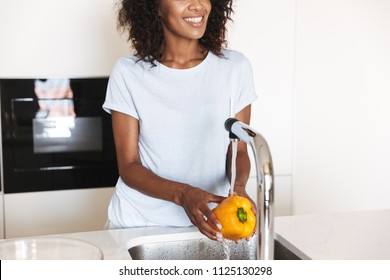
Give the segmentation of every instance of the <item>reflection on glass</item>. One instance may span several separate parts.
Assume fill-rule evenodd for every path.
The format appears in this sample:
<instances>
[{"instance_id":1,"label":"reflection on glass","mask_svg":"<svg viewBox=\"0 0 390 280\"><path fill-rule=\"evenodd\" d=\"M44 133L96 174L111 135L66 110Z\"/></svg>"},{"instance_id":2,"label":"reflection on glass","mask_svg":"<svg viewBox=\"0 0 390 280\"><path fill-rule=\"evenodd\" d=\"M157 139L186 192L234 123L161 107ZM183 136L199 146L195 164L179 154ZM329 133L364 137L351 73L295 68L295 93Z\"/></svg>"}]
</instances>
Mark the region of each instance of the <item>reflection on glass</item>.
<instances>
[{"instance_id":1,"label":"reflection on glass","mask_svg":"<svg viewBox=\"0 0 390 280\"><path fill-rule=\"evenodd\" d=\"M39 110L35 115L33 122L34 153L56 153L63 152L96 151L102 150L102 122L101 117L76 117L74 106L73 93L69 79L65 78L55 79L35 80L34 85L34 91L38 99Z\"/></svg>"},{"instance_id":2,"label":"reflection on glass","mask_svg":"<svg viewBox=\"0 0 390 280\"><path fill-rule=\"evenodd\" d=\"M34 91L38 99L39 109L37 113L37 118L57 116L70 116L75 117L74 107L73 100L73 92L70 86L70 80L66 78L57 79L35 80L34 87Z\"/></svg>"},{"instance_id":3,"label":"reflection on glass","mask_svg":"<svg viewBox=\"0 0 390 280\"><path fill-rule=\"evenodd\" d=\"M40 122L43 124L42 133L35 136L38 138L67 138L71 137L71 129L73 129L75 125L75 121L74 119L76 115L74 111L73 96L73 92L70 86L70 80L67 78L58 78L54 79L47 79L43 80L39 79L35 80L34 85L34 91L38 99L39 110L36 114L36 119L46 119Z\"/></svg>"}]
</instances>

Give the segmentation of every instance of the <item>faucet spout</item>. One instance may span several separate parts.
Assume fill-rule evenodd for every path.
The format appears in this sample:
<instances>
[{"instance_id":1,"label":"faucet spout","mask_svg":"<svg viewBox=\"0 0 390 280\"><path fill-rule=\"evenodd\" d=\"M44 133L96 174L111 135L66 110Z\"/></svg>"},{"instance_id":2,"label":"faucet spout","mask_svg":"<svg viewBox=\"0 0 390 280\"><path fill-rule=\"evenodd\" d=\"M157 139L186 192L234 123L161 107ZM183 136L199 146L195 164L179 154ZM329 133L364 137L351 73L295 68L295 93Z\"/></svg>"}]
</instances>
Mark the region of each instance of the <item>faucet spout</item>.
<instances>
[{"instance_id":1,"label":"faucet spout","mask_svg":"<svg viewBox=\"0 0 390 280\"><path fill-rule=\"evenodd\" d=\"M257 183L257 206L258 210L257 217L257 235L258 239L257 246L257 259L264 260L274 260L274 180L272 159L269 147L264 137L248 125L233 118L228 118L225 123L225 128L229 133L229 138L238 138L248 144L249 144L254 155L256 165Z\"/></svg>"}]
</instances>

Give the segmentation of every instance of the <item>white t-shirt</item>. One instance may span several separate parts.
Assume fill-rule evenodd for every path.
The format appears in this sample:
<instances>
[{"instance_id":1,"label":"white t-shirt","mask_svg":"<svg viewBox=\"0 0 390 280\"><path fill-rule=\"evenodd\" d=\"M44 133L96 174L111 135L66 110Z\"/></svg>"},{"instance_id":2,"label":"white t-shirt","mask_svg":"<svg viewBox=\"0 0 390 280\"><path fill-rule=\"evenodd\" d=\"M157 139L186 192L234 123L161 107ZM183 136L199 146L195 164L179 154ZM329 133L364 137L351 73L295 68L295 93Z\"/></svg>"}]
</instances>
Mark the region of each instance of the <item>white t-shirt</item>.
<instances>
[{"instance_id":1,"label":"white t-shirt","mask_svg":"<svg viewBox=\"0 0 390 280\"><path fill-rule=\"evenodd\" d=\"M160 177L184 183L201 188L217 195L228 196L229 184L225 171L226 154L229 143L228 133L224 127L225 120L241 110L256 99L251 65L247 58L237 51L225 50L223 59L210 52L201 64L189 69L173 69L157 62L155 67L133 56L121 57L114 67L109 80L106 98L103 107L108 113L113 110L127 114L139 120L140 125L139 142L139 151L142 164ZM108 214L111 224L118 228L160 225L165 226L190 226L191 224L183 208L170 202L145 195L127 185L119 178L116 186L116 190L110 202Z\"/></svg>"}]
</instances>

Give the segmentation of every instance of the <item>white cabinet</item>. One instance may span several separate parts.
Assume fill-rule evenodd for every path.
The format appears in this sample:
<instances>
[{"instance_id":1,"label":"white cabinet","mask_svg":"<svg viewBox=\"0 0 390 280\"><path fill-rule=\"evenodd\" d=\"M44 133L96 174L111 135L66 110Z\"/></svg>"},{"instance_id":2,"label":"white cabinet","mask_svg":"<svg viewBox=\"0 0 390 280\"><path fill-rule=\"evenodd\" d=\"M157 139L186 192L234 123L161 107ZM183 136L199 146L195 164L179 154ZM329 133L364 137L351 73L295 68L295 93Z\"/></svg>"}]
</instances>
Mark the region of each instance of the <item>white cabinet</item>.
<instances>
[{"instance_id":1,"label":"white cabinet","mask_svg":"<svg viewBox=\"0 0 390 280\"><path fill-rule=\"evenodd\" d=\"M0 239L4 238L4 221L3 204L3 194L0 194Z\"/></svg>"},{"instance_id":2,"label":"white cabinet","mask_svg":"<svg viewBox=\"0 0 390 280\"><path fill-rule=\"evenodd\" d=\"M103 229L107 218L107 209L114 187L106 188L55 191L11 194L4 194L5 238L11 238L38 235L66 233L73 232L90 231Z\"/></svg>"}]
</instances>

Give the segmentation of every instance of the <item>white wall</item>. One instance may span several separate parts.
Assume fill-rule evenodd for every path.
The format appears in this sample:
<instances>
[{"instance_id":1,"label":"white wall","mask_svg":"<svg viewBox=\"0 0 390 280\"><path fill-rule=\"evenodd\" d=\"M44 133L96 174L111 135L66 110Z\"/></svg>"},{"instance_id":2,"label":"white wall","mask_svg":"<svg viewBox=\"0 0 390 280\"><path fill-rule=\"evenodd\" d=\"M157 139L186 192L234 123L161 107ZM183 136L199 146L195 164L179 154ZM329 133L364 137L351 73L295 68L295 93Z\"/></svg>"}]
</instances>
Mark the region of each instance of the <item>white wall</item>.
<instances>
[{"instance_id":1,"label":"white wall","mask_svg":"<svg viewBox=\"0 0 390 280\"><path fill-rule=\"evenodd\" d=\"M235 0L234 23L230 25L229 34L229 47L243 52L250 60L253 67L255 84L258 96L252 107L251 125L265 137L270 147L274 163L275 175L275 201L276 215L291 215L292 154L293 102L294 39L295 25L295 0ZM253 172L249 183L250 194L255 195L255 172Z\"/></svg>"},{"instance_id":2,"label":"white wall","mask_svg":"<svg viewBox=\"0 0 390 280\"><path fill-rule=\"evenodd\" d=\"M390 146L390 0L297 0L297 29L295 79L295 106L293 192L293 213L333 212L370 209L390 208L390 174L389 170Z\"/></svg>"},{"instance_id":3,"label":"white wall","mask_svg":"<svg viewBox=\"0 0 390 280\"><path fill-rule=\"evenodd\" d=\"M116 59L120 56L129 52L124 37L119 36L116 27L116 13L115 0L0 0L0 77L41 77L64 76L74 77L97 76L105 76L109 74Z\"/></svg>"}]
</instances>

